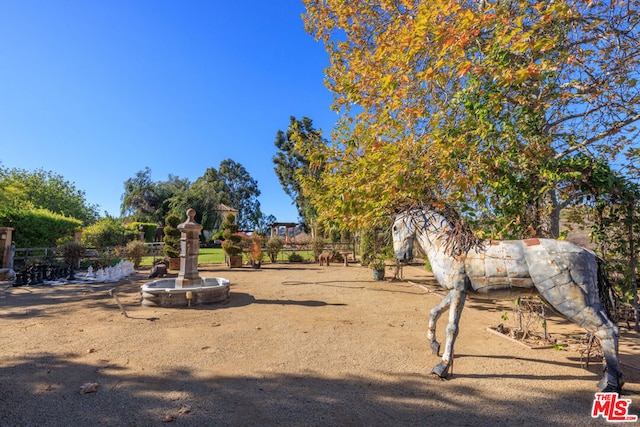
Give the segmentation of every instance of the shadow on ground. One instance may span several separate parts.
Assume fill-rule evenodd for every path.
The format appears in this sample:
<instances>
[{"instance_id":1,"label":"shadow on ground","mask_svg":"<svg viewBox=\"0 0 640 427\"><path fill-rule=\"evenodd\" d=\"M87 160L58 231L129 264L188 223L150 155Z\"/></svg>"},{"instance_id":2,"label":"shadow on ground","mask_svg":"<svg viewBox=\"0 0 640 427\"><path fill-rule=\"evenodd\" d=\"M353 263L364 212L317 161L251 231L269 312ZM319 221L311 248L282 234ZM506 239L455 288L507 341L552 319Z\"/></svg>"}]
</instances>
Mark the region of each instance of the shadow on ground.
<instances>
[{"instance_id":1,"label":"shadow on ground","mask_svg":"<svg viewBox=\"0 0 640 427\"><path fill-rule=\"evenodd\" d=\"M209 376L194 370L170 370L134 376L127 374L125 368L109 365L98 367L44 355L30 360L22 360L0 370L0 425L118 425L123 426L158 425L164 421L172 421L177 425L485 425L559 426L605 424L590 418L588 412L592 397L570 393L560 393L531 401L530 396L537 391L530 388L519 400L501 401L499 389L494 396L473 388L457 385L454 381L440 382L420 374L408 375L382 374L383 379L352 377L334 379L321 377L312 373L305 375L259 375L255 377ZM85 378L101 383L96 393L81 394L79 388ZM38 410L23 411L19 405L7 405L22 399L30 400ZM573 403L558 411L555 404L558 400ZM527 407L527 412L518 411L518 407Z\"/></svg>"}]
</instances>

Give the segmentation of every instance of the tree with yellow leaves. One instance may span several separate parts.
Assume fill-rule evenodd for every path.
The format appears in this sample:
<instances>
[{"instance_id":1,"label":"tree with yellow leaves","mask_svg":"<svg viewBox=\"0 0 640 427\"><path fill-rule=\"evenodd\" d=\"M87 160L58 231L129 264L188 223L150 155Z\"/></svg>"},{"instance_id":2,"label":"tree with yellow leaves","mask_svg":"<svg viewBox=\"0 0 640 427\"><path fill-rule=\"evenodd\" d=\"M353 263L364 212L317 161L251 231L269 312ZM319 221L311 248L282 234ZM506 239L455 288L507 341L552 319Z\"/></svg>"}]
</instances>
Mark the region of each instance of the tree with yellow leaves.
<instances>
[{"instance_id":1,"label":"tree with yellow leaves","mask_svg":"<svg viewBox=\"0 0 640 427\"><path fill-rule=\"evenodd\" d=\"M333 135L334 143L322 149L297 146L321 172L321 179L300 177L306 193L324 220L349 228L370 224L406 200L454 205L483 221L492 236L557 236L560 208L575 202L593 164L615 158L626 149L637 147L635 124L640 120L638 76L640 55L638 35L639 1L524 1L381 0L364 2L345 0L304 0L306 30L324 43L331 58L325 81L334 94L334 108L342 115Z\"/></svg>"}]
</instances>

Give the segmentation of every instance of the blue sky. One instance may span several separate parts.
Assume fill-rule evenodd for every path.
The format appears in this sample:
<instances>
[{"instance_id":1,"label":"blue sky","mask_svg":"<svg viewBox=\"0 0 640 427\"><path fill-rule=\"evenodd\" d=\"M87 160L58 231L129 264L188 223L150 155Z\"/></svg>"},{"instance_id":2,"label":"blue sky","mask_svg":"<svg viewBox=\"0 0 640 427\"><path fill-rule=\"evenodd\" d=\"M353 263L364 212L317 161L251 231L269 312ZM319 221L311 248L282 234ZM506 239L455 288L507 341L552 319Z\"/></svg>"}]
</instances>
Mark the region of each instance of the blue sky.
<instances>
[{"instance_id":1,"label":"blue sky","mask_svg":"<svg viewBox=\"0 0 640 427\"><path fill-rule=\"evenodd\" d=\"M0 5L0 161L3 166L34 170L40 168L58 173L84 191L88 202L99 205L100 212L119 216L124 181L147 166L151 168L153 181L166 180L169 174L196 180L209 167L217 167L227 157L242 164L259 184L262 211L282 221L297 220L297 212L273 172L274 139L278 129L286 130L290 116L308 116L327 138L338 116L330 110L331 95L323 83L323 70L329 63L324 47L305 32L300 14L305 12L301 1L287 0L211 1L125 0L4 0Z\"/></svg>"}]
</instances>

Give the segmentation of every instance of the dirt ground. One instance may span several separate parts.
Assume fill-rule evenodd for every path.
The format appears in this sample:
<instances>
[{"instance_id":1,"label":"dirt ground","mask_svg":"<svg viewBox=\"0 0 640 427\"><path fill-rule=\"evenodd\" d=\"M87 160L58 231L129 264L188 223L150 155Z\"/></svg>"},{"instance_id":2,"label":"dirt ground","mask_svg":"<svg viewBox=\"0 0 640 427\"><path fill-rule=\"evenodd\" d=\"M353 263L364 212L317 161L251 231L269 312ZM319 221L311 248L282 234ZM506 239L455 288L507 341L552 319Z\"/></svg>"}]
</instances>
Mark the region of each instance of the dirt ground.
<instances>
[{"instance_id":1,"label":"dirt ground","mask_svg":"<svg viewBox=\"0 0 640 427\"><path fill-rule=\"evenodd\" d=\"M431 276L418 267L404 267L404 281L373 282L371 271L358 265L268 264L261 269L214 267L200 269L202 277L223 277L231 280L231 299L225 304L179 309L141 307L139 292L148 272L143 269L118 284L71 284L55 286L0 287L0 426L104 425L108 426L203 425L368 426L430 425L579 426L608 424L602 418L592 419L590 413L601 369L598 361L583 369L578 352L527 348L486 330L502 321L501 315L513 309L512 303L469 299L462 316L452 377L446 381L435 380L428 372L440 360L430 352L426 338L428 311L442 298ZM622 327L620 356L627 383L624 397L632 400L630 414L640 414L640 336ZM580 338L585 332L554 316L549 322L549 332L558 339ZM122 314L108 290L116 286L129 318ZM81 385L98 382L95 393L80 393ZM443 338L446 314L439 323L438 337Z\"/></svg>"}]
</instances>

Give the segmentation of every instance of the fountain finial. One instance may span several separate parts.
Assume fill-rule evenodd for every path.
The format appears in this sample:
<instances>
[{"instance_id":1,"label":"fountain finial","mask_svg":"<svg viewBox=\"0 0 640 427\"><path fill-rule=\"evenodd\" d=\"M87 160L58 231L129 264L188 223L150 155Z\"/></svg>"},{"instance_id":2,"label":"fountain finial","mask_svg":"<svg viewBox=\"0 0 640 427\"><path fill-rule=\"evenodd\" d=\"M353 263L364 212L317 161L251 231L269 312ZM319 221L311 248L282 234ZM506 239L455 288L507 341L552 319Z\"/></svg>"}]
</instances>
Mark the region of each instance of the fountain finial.
<instances>
[{"instance_id":1,"label":"fountain finial","mask_svg":"<svg viewBox=\"0 0 640 427\"><path fill-rule=\"evenodd\" d=\"M195 218L196 212L193 208L189 208L186 212L186 214L188 218L188 222L195 222Z\"/></svg>"}]
</instances>

